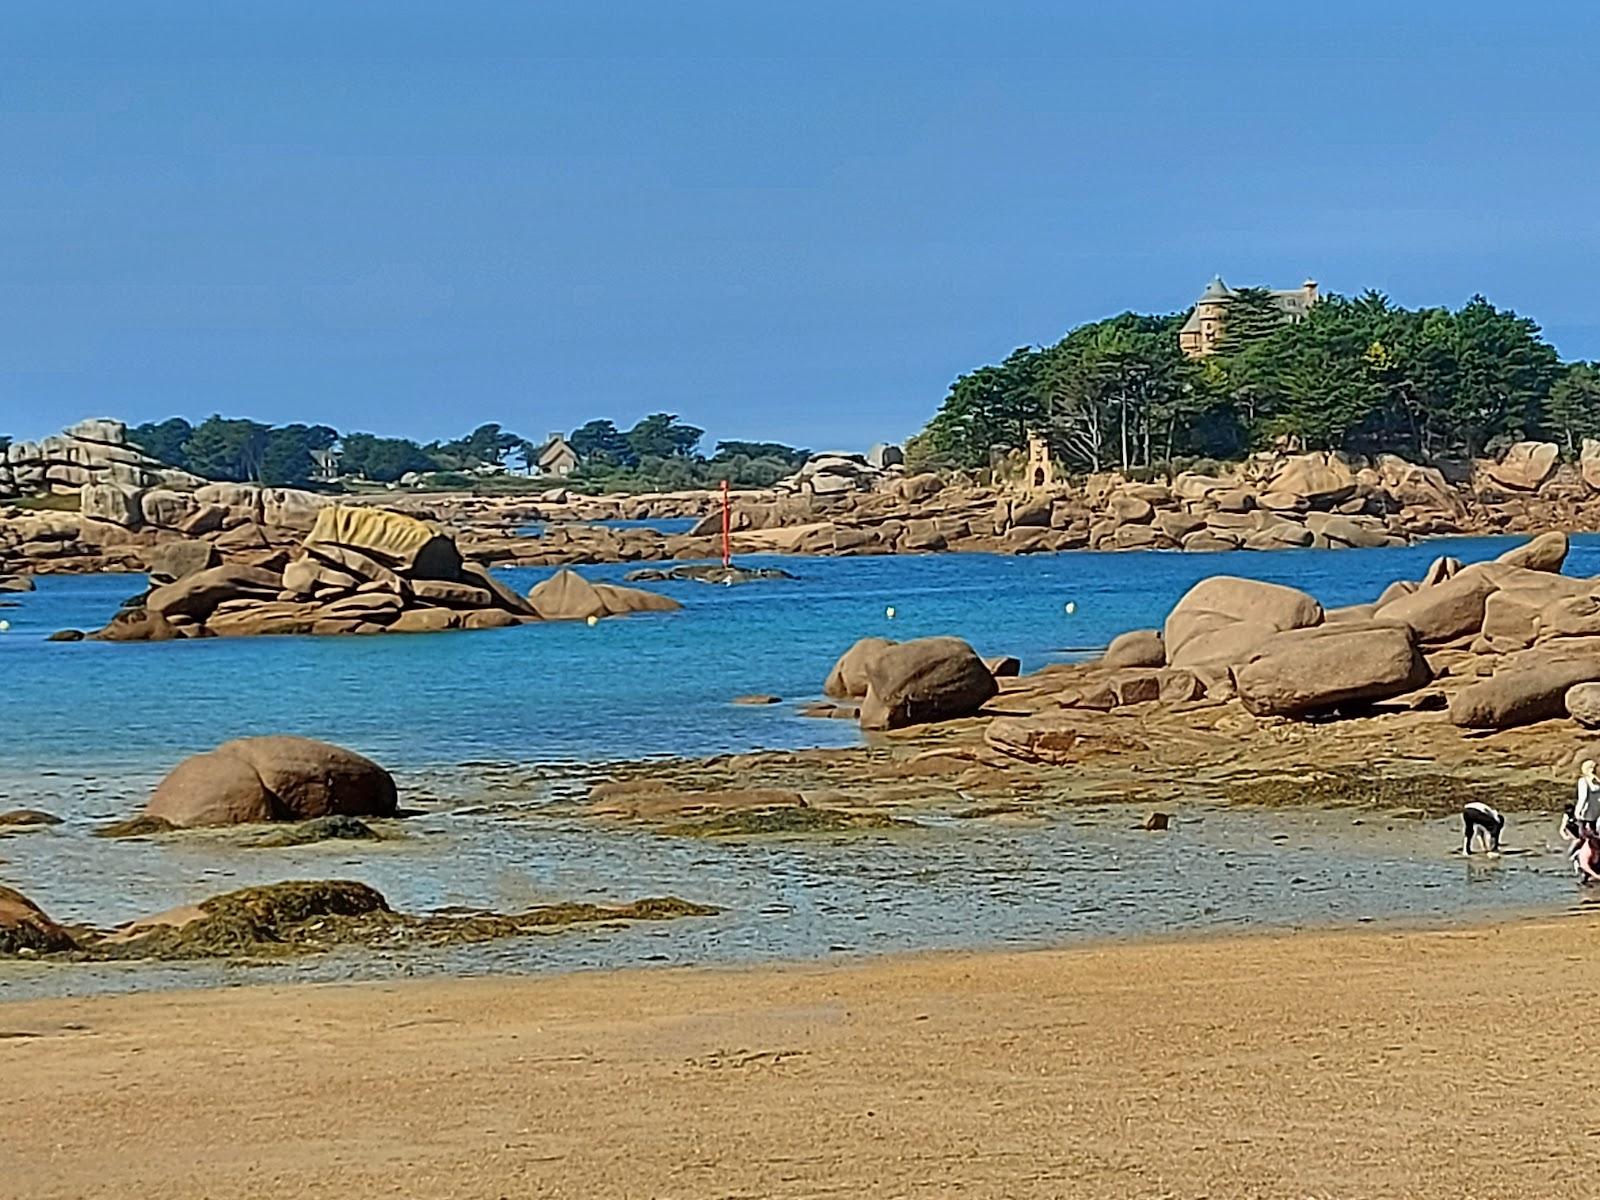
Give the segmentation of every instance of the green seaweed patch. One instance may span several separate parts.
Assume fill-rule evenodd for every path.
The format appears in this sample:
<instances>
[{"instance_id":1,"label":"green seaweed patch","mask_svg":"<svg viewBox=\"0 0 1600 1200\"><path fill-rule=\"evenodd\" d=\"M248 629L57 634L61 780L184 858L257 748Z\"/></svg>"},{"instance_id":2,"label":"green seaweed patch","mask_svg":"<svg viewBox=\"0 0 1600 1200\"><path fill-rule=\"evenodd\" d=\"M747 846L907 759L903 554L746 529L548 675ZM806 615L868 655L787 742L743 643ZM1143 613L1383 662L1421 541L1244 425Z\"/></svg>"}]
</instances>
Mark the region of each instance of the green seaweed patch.
<instances>
[{"instance_id":1,"label":"green seaweed patch","mask_svg":"<svg viewBox=\"0 0 1600 1200\"><path fill-rule=\"evenodd\" d=\"M133 817L99 827L94 831L93 836L103 838L131 838L169 833L175 831L178 827L164 818L145 814L139 814Z\"/></svg>"},{"instance_id":2,"label":"green seaweed patch","mask_svg":"<svg viewBox=\"0 0 1600 1200\"><path fill-rule=\"evenodd\" d=\"M603 922L654 921L715 914L721 910L672 897L651 898L616 906L576 903L545 905L516 914L414 915L394 912L378 891L356 881L290 881L238 890L200 902L197 915L180 924L150 923L125 933L86 939L80 960L160 959L165 960L292 956L354 946L386 949L459 945L558 930L567 926Z\"/></svg>"},{"instance_id":3,"label":"green seaweed patch","mask_svg":"<svg viewBox=\"0 0 1600 1200\"><path fill-rule=\"evenodd\" d=\"M962 820L979 819L1005 815L1021 814L1029 811L1029 806L1018 802L997 802L988 804L980 804L959 810L951 814L953 818Z\"/></svg>"},{"instance_id":4,"label":"green seaweed patch","mask_svg":"<svg viewBox=\"0 0 1600 1200\"><path fill-rule=\"evenodd\" d=\"M62 819L42 810L18 809L0 813L0 829L17 829L47 827L62 824Z\"/></svg>"},{"instance_id":5,"label":"green seaweed patch","mask_svg":"<svg viewBox=\"0 0 1600 1200\"><path fill-rule=\"evenodd\" d=\"M309 819L272 830L250 843L251 848L280 848L302 846L330 840L382 840L377 832L358 818L342 815L334 815Z\"/></svg>"},{"instance_id":6,"label":"green seaweed patch","mask_svg":"<svg viewBox=\"0 0 1600 1200\"><path fill-rule=\"evenodd\" d=\"M1467 802L1484 802L1504 811L1549 811L1558 806L1556 789L1546 782L1487 781L1439 772L1389 774L1355 766L1321 769L1298 776L1277 775L1224 784L1230 802L1269 808L1357 808L1373 810L1416 810L1428 817L1442 817L1458 812Z\"/></svg>"},{"instance_id":7,"label":"green seaweed patch","mask_svg":"<svg viewBox=\"0 0 1600 1200\"><path fill-rule=\"evenodd\" d=\"M659 832L667 835L709 838L784 835L804 835L883 830L914 827L916 823L875 813L860 813L837 809L787 805L721 813L706 819L662 826Z\"/></svg>"}]
</instances>

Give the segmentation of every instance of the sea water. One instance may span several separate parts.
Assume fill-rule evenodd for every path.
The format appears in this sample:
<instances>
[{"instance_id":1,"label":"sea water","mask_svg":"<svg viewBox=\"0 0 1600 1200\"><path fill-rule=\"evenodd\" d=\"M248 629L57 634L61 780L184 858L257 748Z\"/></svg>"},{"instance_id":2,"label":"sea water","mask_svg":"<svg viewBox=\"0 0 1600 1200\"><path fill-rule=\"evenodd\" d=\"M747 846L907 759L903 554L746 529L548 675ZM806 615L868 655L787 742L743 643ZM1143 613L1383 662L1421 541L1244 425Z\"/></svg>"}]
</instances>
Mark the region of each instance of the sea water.
<instances>
[{"instance_id":1,"label":"sea water","mask_svg":"<svg viewBox=\"0 0 1600 1200\"><path fill-rule=\"evenodd\" d=\"M653 584L683 601L682 613L408 637L222 639L143 645L46 643L52 629L99 627L144 580L129 576L47 577L0 614L12 627L0 639L0 808L44 807L67 823L0 840L0 880L21 888L60 919L112 923L245 885L294 877L363 879L407 911L460 905L510 910L553 899L623 899L666 892L723 906L721 917L390 957L332 955L250 976L310 978L803 957L923 948L1051 944L1082 936L1495 912L1572 903L1576 895L1551 830L1517 817L1508 841L1532 854L1466 863L1449 855L1460 835L1454 824L1348 814L1243 811L1187 796L1170 836L1138 831L1139 806L1041 808L1037 817L962 821L923 815L917 828L882 835L720 842L666 837L543 812L577 764L753 749L856 744L854 723L798 718L794 703L816 694L833 659L859 636L963 635L983 654L1018 654L1026 669L1085 656L1128 627L1153 626L1198 579L1220 572L1294 584L1332 606L1369 601L1395 578L1417 578L1440 552L1473 561L1501 553L1517 539L1469 539L1387 550L1204 555L1157 553L765 559L798 577L731 588L692 583ZM272 731L325 737L368 753L397 771L406 799L432 799L399 842L253 851L205 837L113 842L89 836L96 823L129 815L176 760L232 737ZM216 981L226 970L204 967L0 969L0 996ZM452 803L509 764L546 766L556 783L491 789L492 804ZM1600 537L1575 538L1568 573L1600 574ZM750 708L729 703L748 691L782 695L783 705ZM522 591L550 572L523 568L499 573ZM619 580L627 566L584 568L590 578Z\"/></svg>"},{"instance_id":2,"label":"sea water","mask_svg":"<svg viewBox=\"0 0 1600 1200\"><path fill-rule=\"evenodd\" d=\"M47 643L52 630L103 626L124 598L145 588L142 576L46 576L0 615L12 628L0 637L0 780L19 769L149 771L235 736L293 732L340 742L396 767L436 766L471 759L584 762L856 743L853 725L797 717L796 702L816 696L833 661L859 637L962 636L984 655L1016 654L1026 670L1090 654L1127 628L1158 626L1182 593L1206 575L1225 573L1289 584L1309 591L1329 607L1371 601L1393 579L1417 578L1441 552L1471 561L1495 556L1518 539L1464 539L1395 549L1204 554L1150 552L740 559L749 565L780 565L798 577L727 587L691 582L648 584L684 603L683 612L583 623L548 623L505 630L408 636L211 639L148 644ZM1568 573L1600 573L1599 536L1575 538ZM549 568L498 570L505 581L523 592L551 573ZM729 701L748 692L779 695L784 705L735 707ZM581 568L591 578L616 582L632 567L625 564Z\"/></svg>"}]
</instances>

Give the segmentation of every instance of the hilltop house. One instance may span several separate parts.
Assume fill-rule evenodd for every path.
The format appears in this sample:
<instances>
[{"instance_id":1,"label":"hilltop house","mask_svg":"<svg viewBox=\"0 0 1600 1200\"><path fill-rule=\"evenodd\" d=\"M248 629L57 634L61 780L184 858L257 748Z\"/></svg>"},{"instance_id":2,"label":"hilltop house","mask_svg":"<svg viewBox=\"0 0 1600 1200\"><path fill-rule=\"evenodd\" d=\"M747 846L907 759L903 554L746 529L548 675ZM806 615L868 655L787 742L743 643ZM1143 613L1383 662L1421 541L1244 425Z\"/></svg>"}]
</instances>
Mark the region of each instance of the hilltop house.
<instances>
[{"instance_id":1,"label":"hilltop house","mask_svg":"<svg viewBox=\"0 0 1600 1200\"><path fill-rule=\"evenodd\" d=\"M1197 300L1191 313L1179 332L1179 344L1183 353L1190 358L1203 357L1214 353L1222 335L1227 307L1237 294L1217 275ZM1318 283L1308 279L1298 289L1270 290L1268 294L1282 312L1285 321L1296 322L1303 319L1318 299Z\"/></svg>"},{"instance_id":2,"label":"hilltop house","mask_svg":"<svg viewBox=\"0 0 1600 1200\"><path fill-rule=\"evenodd\" d=\"M537 473L541 476L564 478L572 473L579 463L579 457L561 433L557 432L551 434L539 452L536 461Z\"/></svg>"}]
</instances>

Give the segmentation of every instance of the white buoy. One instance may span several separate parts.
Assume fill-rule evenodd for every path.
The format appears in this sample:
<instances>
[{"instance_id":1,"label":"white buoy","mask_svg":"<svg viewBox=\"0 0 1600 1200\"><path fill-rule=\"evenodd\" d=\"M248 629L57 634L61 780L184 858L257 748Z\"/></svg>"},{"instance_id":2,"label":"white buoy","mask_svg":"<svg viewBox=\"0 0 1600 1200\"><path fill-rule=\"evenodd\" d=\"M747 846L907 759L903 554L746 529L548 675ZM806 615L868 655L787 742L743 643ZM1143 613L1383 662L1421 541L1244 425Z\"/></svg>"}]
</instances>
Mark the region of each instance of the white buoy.
<instances>
[{"instance_id":1,"label":"white buoy","mask_svg":"<svg viewBox=\"0 0 1600 1200\"><path fill-rule=\"evenodd\" d=\"M9 631L10 627L9 621L4 620L0 620L0 633L4 633Z\"/></svg>"},{"instance_id":2,"label":"white buoy","mask_svg":"<svg viewBox=\"0 0 1600 1200\"><path fill-rule=\"evenodd\" d=\"M885 608L885 617L893 620L896 615L896 610L892 605Z\"/></svg>"},{"instance_id":3,"label":"white buoy","mask_svg":"<svg viewBox=\"0 0 1600 1200\"><path fill-rule=\"evenodd\" d=\"M591 614L586 618L586 624L591 627L596 626L598 623L599 618L595 615Z\"/></svg>"},{"instance_id":4,"label":"white buoy","mask_svg":"<svg viewBox=\"0 0 1600 1200\"><path fill-rule=\"evenodd\" d=\"M1068 601L1064 606L1064 610L1066 614L1071 615L1076 612L1076 605L1075 601Z\"/></svg>"}]
</instances>

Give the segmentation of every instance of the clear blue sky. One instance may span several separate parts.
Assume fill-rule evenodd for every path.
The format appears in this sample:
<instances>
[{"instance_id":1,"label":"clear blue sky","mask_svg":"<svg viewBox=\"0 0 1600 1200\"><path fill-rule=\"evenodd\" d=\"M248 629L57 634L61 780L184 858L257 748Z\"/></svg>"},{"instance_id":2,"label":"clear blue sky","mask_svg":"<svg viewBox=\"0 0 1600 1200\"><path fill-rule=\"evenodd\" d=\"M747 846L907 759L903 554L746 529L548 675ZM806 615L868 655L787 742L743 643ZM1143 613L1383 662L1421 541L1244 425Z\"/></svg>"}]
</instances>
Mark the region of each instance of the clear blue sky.
<instances>
[{"instance_id":1,"label":"clear blue sky","mask_svg":"<svg viewBox=\"0 0 1600 1200\"><path fill-rule=\"evenodd\" d=\"M959 372L1103 314L1183 309L1215 271L1232 282L1382 289L1403 303L1458 303L1476 291L1537 318L1566 357L1600 357L1599 5L1587 3L1029 3L524 0L520 2L71 3L12 0L0 9L0 432L36 437L88 414L141 419L220 412L435 438L493 419L533 438L602 415L625 425L649 411L671 410L719 435L853 448L916 431Z\"/></svg>"}]
</instances>

